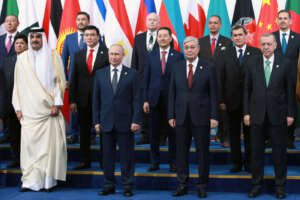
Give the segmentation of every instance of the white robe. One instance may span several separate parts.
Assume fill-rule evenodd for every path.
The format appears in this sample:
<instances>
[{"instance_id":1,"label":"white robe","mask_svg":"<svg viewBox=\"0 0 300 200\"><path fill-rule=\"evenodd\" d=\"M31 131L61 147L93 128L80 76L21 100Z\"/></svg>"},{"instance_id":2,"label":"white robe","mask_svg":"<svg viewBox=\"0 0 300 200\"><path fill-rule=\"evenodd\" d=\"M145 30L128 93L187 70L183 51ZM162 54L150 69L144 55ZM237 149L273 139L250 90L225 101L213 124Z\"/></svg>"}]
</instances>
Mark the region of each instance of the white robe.
<instances>
[{"instance_id":1,"label":"white robe","mask_svg":"<svg viewBox=\"0 0 300 200\"><path fill-rule=\"evenodd\" d=\"M58 116L54 117L50 115L50 107L56 105L57 99L63 99L63 92L65 88L65 83L63 67L61 59L57 53L52 52L52 57L55 68L55 73L57 76L53 78L54 84L53 91L48 91L43 85L30 62L29 56L29 52L27 50L18 56L15 71L15 79L13 93L13 105L16 111L21 111L23 115L21 121L21 159L20 161L22 173L22 187L28 188L37 191L41 189L48 189L53 187L57 184L56 180L66 181L67 159L67 154L64 119L61 111Z\"/></svg>"}]
</instances>

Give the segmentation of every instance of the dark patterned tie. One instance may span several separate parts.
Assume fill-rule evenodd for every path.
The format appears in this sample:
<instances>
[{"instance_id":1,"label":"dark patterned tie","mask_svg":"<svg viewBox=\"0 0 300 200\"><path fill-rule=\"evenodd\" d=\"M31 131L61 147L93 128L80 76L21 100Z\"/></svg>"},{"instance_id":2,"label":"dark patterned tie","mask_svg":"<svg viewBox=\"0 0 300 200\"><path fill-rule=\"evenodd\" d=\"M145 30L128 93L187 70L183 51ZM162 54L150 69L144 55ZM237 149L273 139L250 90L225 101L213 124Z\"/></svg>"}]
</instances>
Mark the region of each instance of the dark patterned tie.
<instances>
[{"instance_id":1,"label":"dark patterned tie","mask_svg":"<svg viewBox=\"0 0 300 200\"><path fill-rule=\"evenodd\" d=\"M113 72L112 85L114 95L116 92L118 81L118 79L117 81L118 77L117 75L118 69L116 68L113 69Z\"/></svg>"}]
</instances>

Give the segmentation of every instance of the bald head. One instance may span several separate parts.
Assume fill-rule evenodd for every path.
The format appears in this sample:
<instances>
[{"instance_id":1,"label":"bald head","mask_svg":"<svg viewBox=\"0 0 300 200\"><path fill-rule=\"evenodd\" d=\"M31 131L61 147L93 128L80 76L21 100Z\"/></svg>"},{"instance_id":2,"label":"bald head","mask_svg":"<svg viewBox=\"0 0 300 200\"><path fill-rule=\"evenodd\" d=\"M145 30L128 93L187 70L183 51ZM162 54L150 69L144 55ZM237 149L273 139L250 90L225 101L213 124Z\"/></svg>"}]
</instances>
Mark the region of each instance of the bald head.
<instances>
[{"instance_id":1,"label":"bald head","mask_svg":"<svg viewBox=\"0 0 300 200\"><path fill-rule=\"evenodd\" d=\"M151 31L155 31L159 28L160 24L160 20L159 16L155 13L151 13L147 15L146 21L146 25L147 29Z\"/></svg>"}]
</instances>

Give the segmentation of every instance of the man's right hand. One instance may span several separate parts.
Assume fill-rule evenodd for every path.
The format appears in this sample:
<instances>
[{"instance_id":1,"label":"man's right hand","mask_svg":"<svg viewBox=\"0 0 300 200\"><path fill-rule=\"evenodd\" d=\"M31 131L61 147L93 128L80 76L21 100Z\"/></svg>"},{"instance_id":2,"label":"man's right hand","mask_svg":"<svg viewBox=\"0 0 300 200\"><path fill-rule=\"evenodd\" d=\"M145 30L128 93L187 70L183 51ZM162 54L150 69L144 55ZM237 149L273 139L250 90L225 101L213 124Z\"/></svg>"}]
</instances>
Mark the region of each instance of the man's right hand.
<instances>
[{"instance_id":1,"label":"man's right hand","mask_svg":"<svg viewBox=\"0 0 300 200\"><path fill-rule=\"evenodd\" d=\"M143 110L145 113L149 113L150 111L150 106L148 102L144 102L143 109Z\"/></svg>"},{"instance_id":2,"label":"man's right hand","mask_svg":"<svg viewBox=\"0 0 300 200\"><path fill-rule=\"evenodd\" d=\"M170 126L173 128L177 127L176 126L176 120L174 119L169 119L169 121L168 121Z\"/></svg>"},{"instance_id":3,"label":"man's right hand","mask_svg":"<svg viewBox=\"0 0 300 200\"><path fill-rule=\"evenodd\" d=\"M224 103L222 103L219 105L221 110L224 111L226 110L226 104Z\"/></svg>"},{"instance_id":4,"label":"man's right hand","mask_svg":"<svg viewBox=\"0 0 300 200\"><path fill-rule=\"evenodd\" d=\"M243 120L245 125L248 126L250 126L250 115L244 115L244 120Z\"/></svg>"},{"instance_id":5,"label":"man's right hand","mask_svg":"<svg viewBox=\"0 0 300 200\"><path fill-rule=\"evenodd\" d=\"M100 124L96 124L95 126L95 130L97 134L100 134L101 130L101 125Z\"/></svg>"},{"instance_id":6,"label":"man's right hand","mask_svg":"<svg viewBox=\"0 0 300 200\"><path fill-rule=\"evenodd\" d=\"M70 111L73 113L77 112L77 104L75 103L71 103L70 106Z\"/></svg>"},{"instance_id":7,"label":"man's right hand","mask_svg":"<svg viewBox=\"0 0 300 200\"><path fill-rule=\"evenodd\" d=\"M17 111L16 114L16 115L19 121L23 118L22 113L21 111Z\"/></svg>"}]
</instances>

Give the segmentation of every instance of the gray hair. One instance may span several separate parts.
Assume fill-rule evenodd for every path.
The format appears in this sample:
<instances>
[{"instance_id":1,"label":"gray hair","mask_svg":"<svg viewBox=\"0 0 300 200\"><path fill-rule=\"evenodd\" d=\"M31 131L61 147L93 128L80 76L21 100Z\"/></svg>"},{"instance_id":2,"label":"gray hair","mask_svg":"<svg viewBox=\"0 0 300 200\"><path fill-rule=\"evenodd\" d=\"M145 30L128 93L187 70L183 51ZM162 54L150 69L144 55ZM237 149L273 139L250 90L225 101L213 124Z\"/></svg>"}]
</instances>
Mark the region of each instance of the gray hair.
<instances>
[{"instance_id":1,"label":"gray hair","mask_svg":"<svg viewBox=\"0 0 300 200\"><path fill-rule=\"evenodd\" d=\"M118 46L116 47L120 47L123 53L124 54L125 54L125 50L123 46L124 45L122 45L118 43L114 43L110 45L109 49L111 49L111 47Z\"/></svg>"},{"instance_id":2,"label":"gray hair","mask_svg":"<svg viewBox=\"0 0 300 200\"><path fill-rule=\"evenodd\" d=\"M198 47L200 47L200 45L198 40L199 39L193 36L188 36L184 39L183 44L184 45L189 42L193 42L192 41L196 43L197 43Z\"/></svg>"},{"instance_id":3,"label":"gray hair","mask_svg":"<svg viewBox=\"0 0 300 200\"><path fill-rule=\"evenodd\" d=\"M274 42L277 43L276 40L275 35L271 33L265 33L261 35L260 38L261 39L263 37L272 37Z\"/></svg>"}]
</instances>

